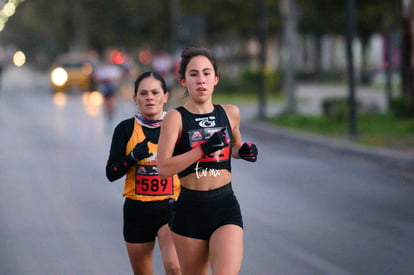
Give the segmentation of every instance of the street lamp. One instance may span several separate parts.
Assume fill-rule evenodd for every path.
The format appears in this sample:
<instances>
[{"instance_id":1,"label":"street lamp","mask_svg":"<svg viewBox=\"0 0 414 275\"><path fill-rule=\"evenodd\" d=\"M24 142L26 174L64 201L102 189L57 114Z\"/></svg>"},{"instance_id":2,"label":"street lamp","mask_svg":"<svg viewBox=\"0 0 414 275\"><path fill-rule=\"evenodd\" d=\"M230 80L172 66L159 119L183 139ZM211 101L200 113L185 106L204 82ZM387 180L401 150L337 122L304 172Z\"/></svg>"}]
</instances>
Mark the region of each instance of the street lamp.
<instances>
[{"instance_id":1,"label":"street lamp","mask_svg":"<svg viewBox=\"0 0 414 275\"><path fill-rule=\"evenodd\" d=\"M349 137L354 140L357 136L357 126L356 111L355 88L355 78L353 56L353 52L352 48L353 40L355 32L355 0L347 0L347 5L346 16L347 20L346 37L347 63L349 96L348 95L349 105L349 115L348 126Z\"/></svg>"}]
</instances>

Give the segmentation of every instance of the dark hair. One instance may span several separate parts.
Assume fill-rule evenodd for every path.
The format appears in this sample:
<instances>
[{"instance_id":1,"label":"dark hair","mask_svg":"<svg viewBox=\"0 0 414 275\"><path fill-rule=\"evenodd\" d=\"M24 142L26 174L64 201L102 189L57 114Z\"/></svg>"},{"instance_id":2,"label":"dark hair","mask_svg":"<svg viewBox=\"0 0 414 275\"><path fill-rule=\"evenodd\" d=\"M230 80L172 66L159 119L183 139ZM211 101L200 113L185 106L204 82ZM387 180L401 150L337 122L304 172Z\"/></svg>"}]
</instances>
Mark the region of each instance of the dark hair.
<instances>
[{"instance_id":1,"label":"dark hair","mask_svg":"<svg viewBox=\"0 0 414 275\"><path fill-rule=\"evenodd\" d=\"M164 92L164 95L167 91L166 84L164 79L159 73L150 71L148 71L139 75L135 81L134 90L134 94L136 97L138 90L138 88L142 80L149 77L152 77L160 81L161 82L161 86Z\"/></svg>"},{"instance_id":2,"label":"dark hair","mask_svg":"<svg viewBox=\"0 0 414 275\"><path fill-rule=\"evenodd\" d=\"M216 76L218 76L217 62L216 59L213 54L210 50L205 48L201 48L187 47L182 52L181 56L181 60L178 72L179 74L180 79L184 79L185 77L185 72L188 65L192 58L196 56L204 56L209 59L213 66L214 70Z\"/></svg>"}]
</instances>

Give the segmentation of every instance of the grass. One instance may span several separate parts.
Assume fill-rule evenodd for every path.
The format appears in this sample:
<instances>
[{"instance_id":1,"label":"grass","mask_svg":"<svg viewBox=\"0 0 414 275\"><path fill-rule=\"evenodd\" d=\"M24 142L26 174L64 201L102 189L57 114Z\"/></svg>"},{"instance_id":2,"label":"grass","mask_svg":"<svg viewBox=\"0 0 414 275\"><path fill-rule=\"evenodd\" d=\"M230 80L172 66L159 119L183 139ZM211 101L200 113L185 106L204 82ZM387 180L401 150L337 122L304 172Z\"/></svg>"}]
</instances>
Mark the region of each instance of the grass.
<instances>
[{"instance_id":1,"label":"grass","mask_svg":"<svg viewBox=\"0 0 414 275\"><path fill-rule=\"evenodd\" d=\"M258 96L257 94L249 93L227 93L229 94L221 93L215 93L214 96L213 101L222 104L236 104L245 103L258 102ZM282 102L283 100L283 95L279 94L276 94L266 95L266 101L270 103L278 102Z\"/></svg>"},{"instance_id":2,"label":"grass","mask_svg":"<svg viewBox=\"0 0 414 275\"><path fill-rule=\"evenodd\" d=\"M371 114L358 117L357 125L357 137L355 142L363 145L385 147L403 150L414 150L414 118L406 119L398 118L390 114ZM349 126L347 120L333 120L323 116L289 115L285 114L268 119L269 122L278 126L305 132L312 133L334 138L349 139L348 130ZM248 90L233 90L229 92L225 89L219 89L215 92L213 101L220 104L234 104L253 103L257 104L258 100L258 95ZM267 93L266 100L269 103L280 103L286 100L282 93Z\"/></svg>"},{"instance_id":3,"label":"grass","mask_svg":"<svg viewBox=\"0 0 414 275\"><path fill-rule=\"evenodd\" d=\"M397 118L389 114L380 114L361 117L357 119L357 137L356 142L368 146L380 146L398 149L410 148L414 149L414 118L408 119ZM289 115L285 114L270 119L270 122L279 126L297 130L331 137L347 139L349 126L347 120L335 121L323 116L315 116Z\"/></svg>"}]
</instances>

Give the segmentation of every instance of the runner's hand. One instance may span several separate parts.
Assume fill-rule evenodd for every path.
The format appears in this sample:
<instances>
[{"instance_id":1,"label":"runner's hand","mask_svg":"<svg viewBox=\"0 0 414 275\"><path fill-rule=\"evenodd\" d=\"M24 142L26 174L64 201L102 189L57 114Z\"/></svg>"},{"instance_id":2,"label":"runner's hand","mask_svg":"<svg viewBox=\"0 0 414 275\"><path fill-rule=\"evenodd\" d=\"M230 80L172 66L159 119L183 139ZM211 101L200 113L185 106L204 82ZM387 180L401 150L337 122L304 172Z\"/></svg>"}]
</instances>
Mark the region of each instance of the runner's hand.
<instances>
[{"instance_id":1,"label":"runner's hand","mask_svg":"<svg viewBox=\"0 0 414 275\"><path fill-rule=\"evenodd\" d=\"M252 162L256 162L258 153L257 146L254 144L250 142L245 142L240 148L238 151L239 157L247 161Z\"/></svg>"},{"instance_id":2,"label":"runner's hand","mask_svg":"<svg viewBox=\"0 0 414 275\"><path fill-rule=\"evenodd\" d=\"M225 132L226 128L224 126L223 128L211 135L209 139L205 142L200 145L201 148L204 153L204 155L208 155L219 150L229 146L228 142L227 141L227 137Z\"/></svg>"},{"instance_id":3,"label":"runner's hand","mask_svg":"<svg viewBox=\"0 0 414 275\"><path fill-rule=\"evenodd\" d=\"M132 150L130 154L133 160L138 161L151 156L154 154L150 153L149 154L148 142L148 138L144 139L141 143L136 144L135 148Z\"/></svg>"}]
</instances>

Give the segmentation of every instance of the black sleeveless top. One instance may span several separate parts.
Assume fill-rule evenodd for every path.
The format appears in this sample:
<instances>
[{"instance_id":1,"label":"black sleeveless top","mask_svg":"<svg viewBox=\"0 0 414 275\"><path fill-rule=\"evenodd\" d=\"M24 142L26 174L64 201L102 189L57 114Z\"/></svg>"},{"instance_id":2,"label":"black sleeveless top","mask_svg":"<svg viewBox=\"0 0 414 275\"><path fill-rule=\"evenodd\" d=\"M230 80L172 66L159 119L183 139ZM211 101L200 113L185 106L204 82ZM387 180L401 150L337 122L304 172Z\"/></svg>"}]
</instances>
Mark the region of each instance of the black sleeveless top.
<instances>
[{"instance_id":1,"label":"black sleeveless top","mask_svg":"<svg viewBox=\"0 0 414 275\"><path fill-rule=\"evenodd\" d=\"M227 128L226 133L230 146L227 147L203 157L182 171L178 173L179 178L181 178L192 173L196 173L197 177L206 176L213 176L218 175L218 169L226 169L231 172L231 153L232 143L230 123L225 112L225 111L221 105L214 105L214 109L213 112L205 114L193 114L181 106L175 109L180 112L182 119L182 131L181 136L176 145L173 154L175 156L186 152L204 142L215 132L225 127Z\"/></svg>"}]
</instances>

